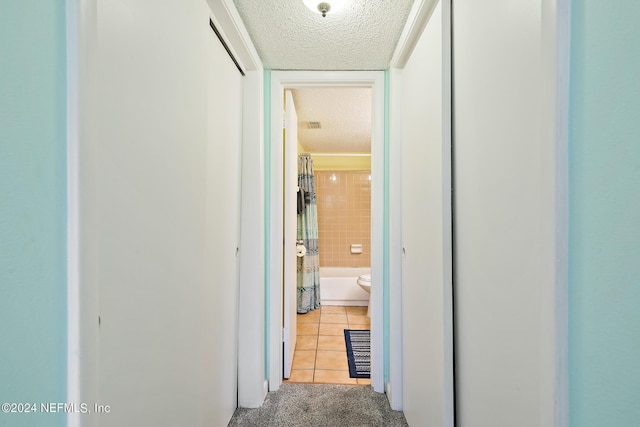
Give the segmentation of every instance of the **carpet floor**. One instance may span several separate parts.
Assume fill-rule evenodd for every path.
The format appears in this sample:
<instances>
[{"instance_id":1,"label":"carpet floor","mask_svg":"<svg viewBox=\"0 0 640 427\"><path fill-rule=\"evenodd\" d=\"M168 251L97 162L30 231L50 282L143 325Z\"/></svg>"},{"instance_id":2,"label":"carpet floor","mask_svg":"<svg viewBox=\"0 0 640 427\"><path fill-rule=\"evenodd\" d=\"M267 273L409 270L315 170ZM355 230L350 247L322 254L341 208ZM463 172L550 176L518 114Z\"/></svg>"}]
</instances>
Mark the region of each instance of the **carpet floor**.
<instances>
[{"instance_id":1,"label":"carpet floor","mask_svg":"<svg viewBox=\"0 0 640 427\"><path fill-rule=\"evenodd\" d=\"M347 426L351 427L372 426L397 427L408 426L402 411L392 411L384 394L376 393L370 386L357 386L322 384L288 384L284 383L277 392L269 392L261 408L251 409L238 408L227 426L293 427L304 426Z\"/></svg>"}]
</instances>

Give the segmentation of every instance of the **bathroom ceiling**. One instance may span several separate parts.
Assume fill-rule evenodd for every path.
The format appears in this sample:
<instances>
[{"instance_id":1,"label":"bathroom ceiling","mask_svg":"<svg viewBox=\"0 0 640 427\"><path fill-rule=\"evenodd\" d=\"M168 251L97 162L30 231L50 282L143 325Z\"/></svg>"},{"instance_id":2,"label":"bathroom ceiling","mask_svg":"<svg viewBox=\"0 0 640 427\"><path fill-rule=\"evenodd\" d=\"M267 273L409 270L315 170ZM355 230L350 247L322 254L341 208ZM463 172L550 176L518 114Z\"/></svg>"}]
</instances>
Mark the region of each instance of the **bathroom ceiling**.
<instances>
[{"instance_id":1,"label":"bathroom ceiling","mask_svg":"<svg viewBox=\"0 0 640 427\"><path fill-rule=\"evenodd\" d=\"M415 0L347 0L345 7L333 14L330 10L326 17L307 9L302 0L233 0L265 68L273 70L383 70L388 69L395 49L413 4ZM298 124L299 140L308 152L363 153L370 152L371 128L371 90L361 88L305 88L294 90L294 100L299 120ZM321 129L308 129L308 121L321 121Z\"/></svg>"},{"instance_id":2,"label":"bathroom ceiling","mask_svg":"<svg viewBox=\"0 0 640 427\"><path fill-rule=\"evenodd\" d=\"M298 139L307 151L313 153L369 153L371 148L371 88L351 88L337 87L335 88L299 88L292 91L298 119ZM309 129L309 121L320 121L320 129Z\"/></svg>"}]
</instances>

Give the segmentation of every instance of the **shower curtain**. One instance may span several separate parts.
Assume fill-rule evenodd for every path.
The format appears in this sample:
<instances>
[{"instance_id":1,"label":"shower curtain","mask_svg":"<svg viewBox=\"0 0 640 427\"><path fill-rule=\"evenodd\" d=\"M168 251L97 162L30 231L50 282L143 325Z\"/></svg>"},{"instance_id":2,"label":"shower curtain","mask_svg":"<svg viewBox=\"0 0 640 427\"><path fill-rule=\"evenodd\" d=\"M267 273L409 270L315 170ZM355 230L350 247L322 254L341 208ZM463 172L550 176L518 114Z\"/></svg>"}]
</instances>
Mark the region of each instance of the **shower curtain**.
<instances>
[{"instance_id":1,"label":"shower curtain","mask_svg":"<svg viewBox=\"0 0 640 427\"><path fill-rule=\"evenodd\" d=\"M301 213L297 215L297 239L302 242L306 249L306 254L297 260L297 312L303 314L320 306L320 286L318 240L318 228L315 183L312 157L308 154L300 154L298 160L298 183L300 190L304 192L306 201Z\"/></svg>"}]
</instances>

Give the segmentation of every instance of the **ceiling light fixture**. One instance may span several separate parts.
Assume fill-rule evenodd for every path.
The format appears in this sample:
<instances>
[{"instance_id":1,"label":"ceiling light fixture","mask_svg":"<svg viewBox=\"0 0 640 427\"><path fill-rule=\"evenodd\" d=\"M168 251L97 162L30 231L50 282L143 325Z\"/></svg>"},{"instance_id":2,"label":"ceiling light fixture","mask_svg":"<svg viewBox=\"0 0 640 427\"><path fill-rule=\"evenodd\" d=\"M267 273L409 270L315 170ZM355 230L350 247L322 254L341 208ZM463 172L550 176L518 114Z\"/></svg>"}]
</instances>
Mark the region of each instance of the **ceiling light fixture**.
<instances>
[{"instance_id":1,"label":"ceiling light fixture","mask_svg":"<svg viewBox=\"0 0 640 427\"><path fill-rule=\"evenodd\" d=\"M320 1L316 0L303 0L304 3L311 11L322 14L323 17L325 17L330 10L333 14L343 8L347 1L348 0L332 0L329 2Z\"/></svg>"}]
</instances>

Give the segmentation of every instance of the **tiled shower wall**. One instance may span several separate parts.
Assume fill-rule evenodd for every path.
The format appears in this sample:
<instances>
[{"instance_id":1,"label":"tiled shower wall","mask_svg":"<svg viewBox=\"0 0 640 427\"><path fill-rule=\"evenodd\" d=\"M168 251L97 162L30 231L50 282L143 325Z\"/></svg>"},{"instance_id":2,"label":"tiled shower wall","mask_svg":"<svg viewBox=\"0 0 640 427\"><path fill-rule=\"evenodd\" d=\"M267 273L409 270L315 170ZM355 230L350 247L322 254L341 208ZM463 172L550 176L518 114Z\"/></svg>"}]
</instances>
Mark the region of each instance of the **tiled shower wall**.
<instances>
[{"instance_id":1,"label":"tiled shower wall","mask_svg":"<svg viewBox=\"0 0 640 427\"><path fill-rule=\"evenodd\" d=\"M353 171L342 170L338 171L315 171L318 219L320 267L370 267L371 223L371 184L369 171ZM350 250L352 244L362 244L362 254L352 254Z\"/></svg>"}]
</instances>

